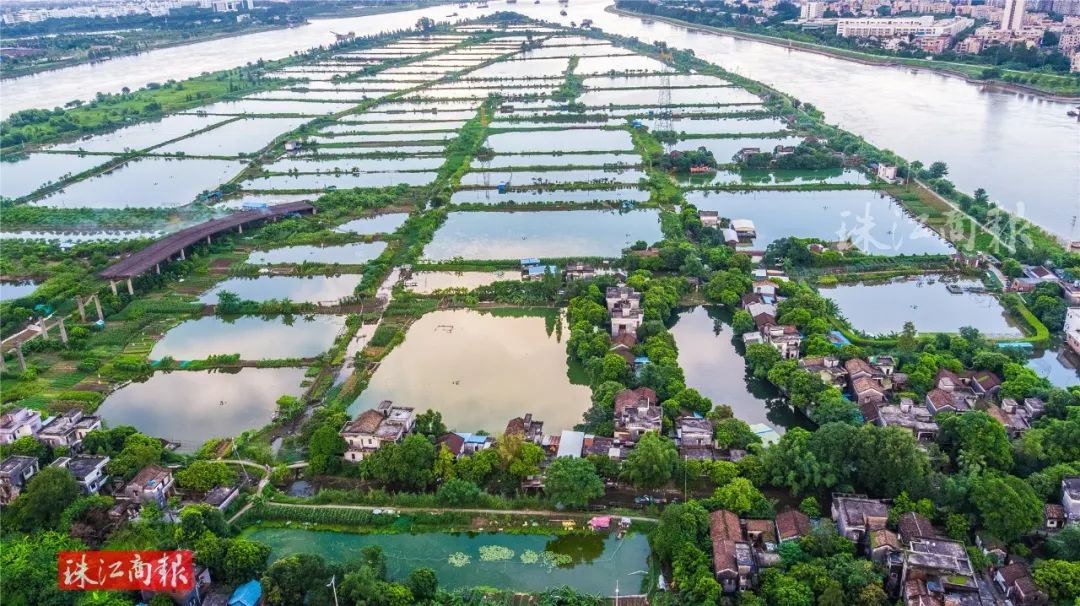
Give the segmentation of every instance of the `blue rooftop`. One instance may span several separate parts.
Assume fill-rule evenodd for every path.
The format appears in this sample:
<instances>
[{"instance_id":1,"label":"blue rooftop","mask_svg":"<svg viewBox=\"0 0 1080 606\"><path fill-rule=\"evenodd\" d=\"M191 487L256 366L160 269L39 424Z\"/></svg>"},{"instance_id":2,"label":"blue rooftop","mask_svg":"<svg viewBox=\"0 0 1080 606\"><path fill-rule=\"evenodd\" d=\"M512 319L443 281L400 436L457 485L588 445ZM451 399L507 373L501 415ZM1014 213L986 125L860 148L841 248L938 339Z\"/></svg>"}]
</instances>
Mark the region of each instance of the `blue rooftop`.
<instances>
[{"instance_id":1,"label":"blue rooftop","mask_svg":"<svg viewBox=\"0 0 1080 606\"><path fill-rule=\"evenodd\" d=\"M545 273L549 273L553 275L557 273L557 267L553 265L533 265L526 267L526 271L529 276L533 276L544 275Z\"/></svg>"},{"instance_id":2,"label":"blue rooftop","mask_svg":"<svg viewBox=\"0 0 1080 606\"><path fill-rule=\"evenodd\" d=\"M256 606L260 601L262 590L260 582L256 580L252 580L236 588L228 602L228 606Z\"/></svg>"},{"instance_id":3,"label":"blue rooftop","mask_svg":"<svg viewBox=\"0 0 1080 606\"><path fill-rule=\"evenodd\" d=\"M462 438L465 443L478 444L482 444L487 440L487 436L477 434L469 433L462 433L458 432L457 435Z\"/></svg>"},{"instance_id":4,"label":"blue rooftop","mask_svg":"<svg viewBox=\"0 0 1080 606\"><path fill-rule=\"evenodd\" d=\"M828 337L831 343L835 346L840 347L851 344L850 340L845 337L839 330L833 330L828 333Z\"/></svg>"},{"instance_id":5,"label":"blue rooftop","mask_svg":"<svg viewBox=\"0 0 1080 606\"><path fill-rule=\"evenodd\" d=\"M540 265L541 261L537 258L524 258L520 260L521 266L526 267L537 265Z\"/></svg>"}]
</instances>

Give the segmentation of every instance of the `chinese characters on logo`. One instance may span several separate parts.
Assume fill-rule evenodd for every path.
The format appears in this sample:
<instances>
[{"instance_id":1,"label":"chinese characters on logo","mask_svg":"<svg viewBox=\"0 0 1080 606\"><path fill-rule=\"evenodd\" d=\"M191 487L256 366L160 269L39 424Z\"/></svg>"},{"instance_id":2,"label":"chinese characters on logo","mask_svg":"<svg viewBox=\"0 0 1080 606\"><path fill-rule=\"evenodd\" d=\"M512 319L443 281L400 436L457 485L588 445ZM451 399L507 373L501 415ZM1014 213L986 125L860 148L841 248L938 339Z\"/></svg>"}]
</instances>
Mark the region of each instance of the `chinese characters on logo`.
<instances>
[{"instance_id":1,"label":"chinese characters on logo","mask_svg":"<svg viewBox=\"0 0 1080 606\"><path fill-rule=\"evenodd\" d=\"M64 590L130 590L179 591L191 590L194 582L192 551L90 551L60 552L58 564L58 586Z\"/></svg>"}]
</instances>

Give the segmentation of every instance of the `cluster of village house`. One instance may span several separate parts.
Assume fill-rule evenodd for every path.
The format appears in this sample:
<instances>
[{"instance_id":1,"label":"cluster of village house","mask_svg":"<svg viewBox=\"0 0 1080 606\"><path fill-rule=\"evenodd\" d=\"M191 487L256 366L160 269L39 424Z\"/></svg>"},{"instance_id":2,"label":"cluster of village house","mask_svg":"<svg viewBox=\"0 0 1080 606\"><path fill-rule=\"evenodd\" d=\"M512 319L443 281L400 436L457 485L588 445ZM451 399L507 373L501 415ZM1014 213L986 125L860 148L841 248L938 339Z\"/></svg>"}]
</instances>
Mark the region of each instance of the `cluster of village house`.
<instances>
[{"instance_id":1,"label":"cluster of village house","mask_svg":"<svg viewBox=\"0 0 1080 606\"><path fill-rule=\"evenodd\" d=\"M89 432L102 428L101 418L74 409L43 421L38 411L18 407L0 417L0 444L10 444L22 437L29 435L48 447L64 449L68 454L55 459L50 465L70 472L85 494L93 495L108 491L118 501L109 514L117 521L136 515L138 504L153 503L163 507L174 492L174 478L171 469L156 465L150 465L139 471L129 483L111 482L106 468L110 460L108 456L81 454L84 439ZM0 504L9 504L19 495L29 480L40 470L37 457L14 455L0 461ZM215 488L204 495L202 501L223 510L235 499L239 492L238 486L224 486Z\"/></svg>"},{"instance_id":2,"label":"cluster of village house","mask_svg":"<svg viewBox=\"0 0 1080 606\"><path fill-rule=\"evenodd\" d=\"M895 531L888 528L889 507L886 502L861 495L836 493L832 497L831 518L839 534L855 543L858 551L886 569L886 589L906 605L945 605L968 606L1001 604L1044 604L1048 598L1035 584L1026 565L1018 560L1012 562L1001 543L988 537L977 537L977 547L995 563L989 572L993 584L985 582L982 571L974 568L964 543L948 539L923 516L915 512L900 514ZM720 510L710 513L710 536L713 546L714 573L727 593L755 589L760 569L778 563L777 545L805 536L825 521L813 520L799 511L784 511L771 520L741 519L732 511ZM1046 505L1046 532L1053 532L1080 521L1080 477L1063 480L1061 502Z\"/></svg>"}]
</instances>

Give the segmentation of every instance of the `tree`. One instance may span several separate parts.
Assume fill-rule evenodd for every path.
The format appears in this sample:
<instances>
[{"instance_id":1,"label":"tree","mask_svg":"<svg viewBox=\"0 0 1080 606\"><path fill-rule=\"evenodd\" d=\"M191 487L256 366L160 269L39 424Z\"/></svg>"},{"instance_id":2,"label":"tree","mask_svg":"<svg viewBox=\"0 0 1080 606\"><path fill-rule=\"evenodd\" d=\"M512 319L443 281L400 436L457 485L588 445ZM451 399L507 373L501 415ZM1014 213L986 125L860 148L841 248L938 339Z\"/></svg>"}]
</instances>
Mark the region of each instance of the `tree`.
<instances>
[{"instance_id":1,"label":"tree","mask_svg":"<svg viewBox=\"0 0 1080 606\"><path fill-rule=\"evenodd\" d=\"M77 481L67 469L56 467L47 467L42 469L30 479L23 491L10 507L8 515L18 526L28 531L56 529L61 521L61 516L65 509L80 497L81 490Z\"/></svg>"},{"instance_id":2,"label":"tree","mask_svg":"<svg viewBox=\"0 0 1080 606\"><path fill-rule=\"evenodd\" d=\"M1005 475L985 475L973 479L970 497L971 503L977 511L981 519L983 527L991 534L1009 543L1014 542L1040 525L1042 521L1043 504L1030 486L1015 476Z\"/></svg>"},{"instance_id":3,"label":"tree","mask_svg":"<svg viewBox=\"0 0 1080 606\"><path fill-rule=\"evenodd\" d=\"M996 419L981 411L971 411L970 413L960 414L945 413L939 416L938 421L940 429L938 438L943 450L949 453L953 461L965 469L975 467L976 471L988 468L1007 472L1013 467L1012 447L1003 425Z\"/></svg>"},{"instance_id":4,"label":"tree","mask_svg":"<svg viewBox=\"0 0 1080 606\"><path fill-rule=\"evenodd\" d=\"M1038 560L1033 570L1033 578L1038 586L1047 592L1051 600L1058 601L1076 600L1080 595L1080 562L1071 562L1060 560Z\"/></svg>"},{"instance_id":5,"label":"tree","mask_svg":"<svg viewBox=\"0 0 1080 606\"><path fill-rule=\"evenodd\" d=\"M411 571L407 578L406 585L417 600L425 601L434 599L438 588L438 581L435 572L429 568L416 568Z\"/></svg>"},{"instance_id":6,"label":"tree","mask_svg":"<svg viewBox=\"0 0 1080 606\"><path fill-rule=\"evenodd\" d=\"M928 169L928 174L931 179L938 179L947 175L949 171L946 163L941 161L936 161L931 163Z\"/></svg>"},{"instance_id":7,"label":"tree","mask_svg":"<svg viewBox=\"0 0 1080 606\"><path fill-rule=\"evenodd\" d=\"M438 482L446 482L454 477L454 470L455 458L453 454L445 444L441 444L437 453L433 468L434 479Z\"/></svg>"},{"instance_id":8,"label":"tree","mask_svg":"<svg viewBox=\"0 0 1080 606\"><path fill-rule=\"evenodd\" d=\"M768 568L761 576L761 593L767 604L782 604L786 606L814 606L814 594L810 587L804 583L786 574L775 568Z\"/></svg>"},{"instance_id":9,"label":"tree","mask_svg":"<svg viewBox=\"0 0 1080 606\"><path fill-rule=\"evenodd\" d=\"M418 19L415 26L418 31L425 33L432 31L435 27L435 22L432 18L428 17L422 17Z\"/></svg>"},{"instance_id":10,"label":"tree","mask_svg":"<svg viewBox=\"0 0 1080 606\"><path fill-rule=\"evenodd\" d=\"M733 313L731 324L732 331L737 334L742 334L753 331L755 326L752 316L746 310L740 309Z\"/></svg>"},{"instance_id":11,"label":"tree","mask_svg":"<svg viewBox=\"0 0 1080 606\"><path fill-rule=\"evenodd\" d=\"M799 506L799 511L812 518L816 518L820 517L821 513L819 504L816 498L810 495L802 500Z\"/></svg>"},{"instance_id":12,"label":"tree","mask_svg":"<svg viewBox=\"0 0 1080 606\"><path fill-rule=\"evenodd\" d=\"M1007 258L1002 263L1001 270L1003 274L1010 278L1017 278L1023 276L1023 269L1021 263L1015 259L1011 258Z\"/></svg>"},{"instance_id":13,"label":"tree","mask_svg":"<svg viewBox=\"0 0 1080 606\"><path fill-rule=\"evenodd\" d=\"M709 500L709 506L732 511L740 515L744 515L752 511L756 513L766 513L769 505L762 493L746 478L735 478L730 482L716 489L713 496Z\"/></svg>"},{"instance_id":14,"label":"tree","mask_svg":"<svg viewBox=\"0 0 1080 606\"><path fill-rule=\"evenodd\" d=\"M63 551L75 551L87 548L82 543L62 533L51 531L39 531L29 535L7 534L0 545L0 591L5 604L59 606L73 604L72 592L62 591L57 588L58 568L58 552Z\"/></svg>"},{"instance_id":15,"label":"tree","mask_svg":"<svg viewBox=\"0 0 1080 606\"><path fill-rule=\"evenodd\" d=\"M460 506L475 505L479 499L481 494L481 489L474 483L458 478L454 478L447 481L437 489L436 497L440 503L444 503L453 506Z\"/></svg>"},{"instance_id":16,"label":"tree","mask_svg":"<svg viewBox=\"0 0 1080 606\"><path fill-rule=\"evenodd\" d=\"M160 440L138 433L132 433L125 438L123 448L107 465L107 469L110 474L129 480L142 469L149 465L160 463L163 450Z\"/></svg>"},{"instance_id":17,"label":"tree","mask_svg":"<svg viewBox=\"0 0 1080 606\"><path fill-rule=\"evenodd\" d=\"M30 456L38 459L40 465L46 465L49 461L50 453L48 447L37 440L34 436L27 435L19 438L10 444L0 447L0 454L5 458L12 456Z\"/></svg>"},{"instance_id":18,"label":"tree","mask_svg":"<svg viewBox=\"0 0 1080 606\"><path fill-rule=\"evenodd\" d=\"M217 461L198 460L193 462L186 468L176 472L176 481L179 486L202 492L206 492L218 486L232 486L236 481L236 472L224 463Z\"/></svg>"},{"instance_id":19,"label":"tree","mask_svg":"<svg viewBox=\"0 0 1080 606\"><path fill-rule=\"evenodd\" d=\"M857 454L856 462L858 483L870 493L884 497L891 497L904 490L914 493L919 493L930 474L930 463L927 454L921 449L910 431L896 427L879 428L873 425L866 425L859 428L858 441L855 446Z\"/></svg>"},{"instance_id":20,"label":"tree","mask_svg":"<svg viewBox=\"0 0 1080 606\"><path fill-rule=\"evenodd\" d=\"M261 579L264 601L269 606L286 606L305 603L305 597L312 588L325 584L325 577L329 574L325 561L318 555L301 553L287 556L276 561L269 567Z\"/></svg>"},{"instance_id":21,"label":"tree","mask_svg":"<svg viewBox=\"0 0 1080 606\"><path fill-rule=\"evenodd\" d=\"M762 379L767 377L770 370L781 360L781 356L778 350L768 344L762 343L754 343L747 346L745 357L748 365L753 375L757 378Z\"/></svg>"},{"instance_id":22,"label":"tree","mask_svg":"<svg viewBox=\"0 0 1080 606\"><path fill-rule=\"evenodd\" d=\"M241 537L227 539L223 565L224 581L229 584L237 585L259 577L266 568L266 564L270 553L270 547L262 543Z\"/></svg>"},{"instance_id":23,"label":"tree","mask_svg":"<svg viewBox=\"0 0 1080 606\"><path fill-rule=\"evenodd\" d=\"M308 472L314 475L323 474L337 468L339 462L347 447L347 443L331 425L323 425L314 431L311 435L308 446Z\"/></svg>"},{"instance_id":24,"label":"tree","mask_svg":"<svg viewBox=\"0 0 1080 606\"><path fill-rule=\"evenodd\" d=\"M414 432L425 436L433 441L447 432L447 428L443 421L441 412L430 409L416 416Z\"/></svg>"},{"instance_id":25,"label":"tree","mask_svg":"<svg viewBox=\"0 0 1080 606\"><path fill-rule=\"evenodd\" d=\"M586 459L567 457L557 457L546 470L544 482L545 491L551 499L555 502L571 508L581 508L588 504L589 500L602 496L604 492L604 484L596 472L594 465Z\"/></svg>"},{"instance_id":26,"label":"tree","mask_svg":"<svg viewBox=\"0 0 1080 606\"><path fill-rule=\"evenodd\" d=\"M402 442L386 444L362 461L362 469L366 475L386 486L401 490L424 491L433 481L433 466L435 459L434 445L424 435L410 434Z\"/></svg>"},{"instance_id":27,"label":"tree","mask_svg":"<svg viewBox=\"0 0 1080 606\"><path fill-rule=\"evenodd\" d=\"M678 462L678 453L673 443L655 432L647 432L640 438L623 465L623 475L636 487L640 489L649 489L661 486L670 480Z\"/></svg>"}]
</instances>

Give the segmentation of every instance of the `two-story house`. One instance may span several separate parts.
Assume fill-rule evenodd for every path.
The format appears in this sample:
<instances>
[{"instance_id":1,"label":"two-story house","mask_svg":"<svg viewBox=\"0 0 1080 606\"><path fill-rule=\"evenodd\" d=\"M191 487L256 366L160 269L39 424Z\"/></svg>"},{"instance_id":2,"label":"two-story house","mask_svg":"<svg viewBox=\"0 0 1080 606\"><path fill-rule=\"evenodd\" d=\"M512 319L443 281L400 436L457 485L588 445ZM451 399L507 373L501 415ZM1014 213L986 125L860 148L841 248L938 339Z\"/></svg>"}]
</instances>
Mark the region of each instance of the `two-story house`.
<instances>
[{"instance_id":1,"label":"two-story house","mask_svg":"<svg viewBox=\"0 0 1080 606\"><path fill-rule=\"evenodd\" d=\"M31 477L36 474L39 469L39 460L35 457L14 455L0 462L0 505L8 505L17 498Z\"/></svg>"},{"instance_id":2,"label":"two-story house","mask_svg":"<svg viewBox=\"0 0 1080 606\"><path fill-rule=\"evenodd\" d=\"M744 535L738 516L733 512L726 510L719 510L710 513L710 537L713 547L714 573L725 593L734 593L741 590L753 589L755 569L752 550Z\"/></svg>"},{"instance_id":3,"label":"two-story house","mask_svg":"<svg viewBox=\"0 0 1080 606\"><path fill-rule=\"evenodd\" d=\"M656 391L646 387L641 387L633 390L627 389L616 395L614 403L614 438L622 444L634 444L647 431L660 431L662 424L662 411L657 402Z\"/></svg>"},{"instance_id":4,"label":"two-story house","mask_svg":"<svg viewBox=\"0 0 1080 606\"><path fill-rule=\"evenodd\" d=\"M85 494L96 495L108 479L106 466L110 460L108 456L78 455L71 457L61 457L54 461L51 466L67 469L73 475Z\"/></svg>"},{"instance_id":5,"label":"two-story house","mask_svg":"<svg viewBox=\"0 0 1080 606\"><path fill-rule=\"evenodd\" d=\"M414 408L394 406L389 400L380 402L377 408L364 411L353 421L349 423L341 430L340 435L346 440L347 448L343 458L347 461L357 462L387 443L400 441L415 425Z\"/></svg>"},{"instance_id":6,"label":"two-story house","mask_svg":"<svg viewBox=\"0 0 1080 606\"><path fill-rule=\"evenodd\" d=\"M40 441L54 448L61 447L67 448L72 451L78 451L85 436L91 431L101 429L102 425L100 417L87 415L78 409L73 409L54 419L42 428L38 435Z\"/></svg>"},{"instance_id":7,"label":"two-story house","mask_svg":"<svg viewBox=\"0 0 1080 606\"><path fill-rule=\"evenodd\" d=\"M136 475L123 489L123 496L133 501L141 503L151 503L164 507L173 490L174 482L174 476L170 469L156 465L150 465L141 470Z\"/></svg>"},{"instance_id":8,"label":"two-story house","mask_svg":"<svg viewBox=\"0 0 1080 606\"><path fill-rule=\"evenodd\" d=\"M42 422L40 414L34 410L23 408L16 408L0 417L0 444L10 444L19 438L25 436L36 436L42 428Z\"/></svg>"}]
</instances>

